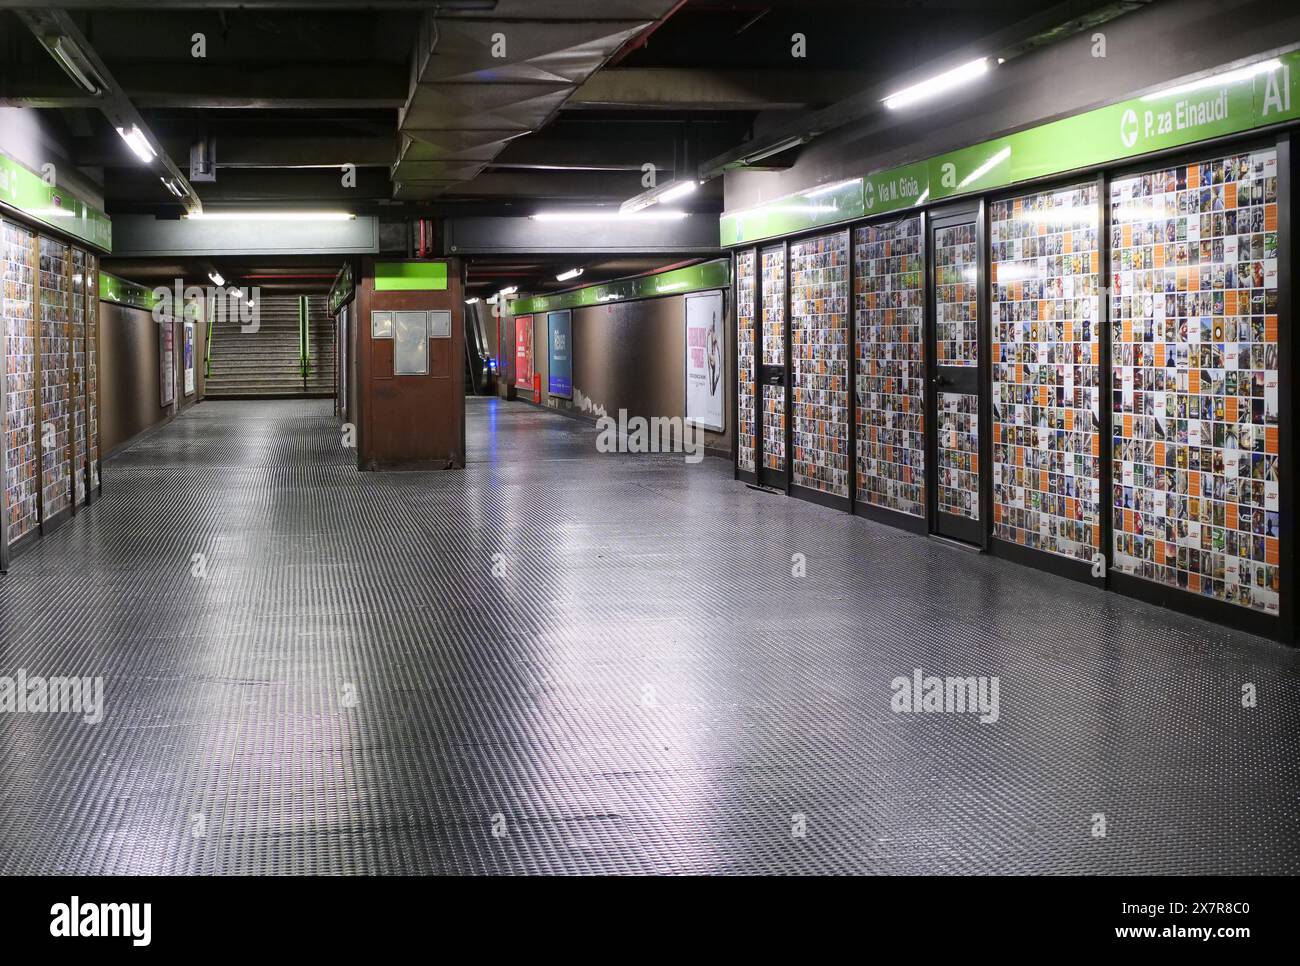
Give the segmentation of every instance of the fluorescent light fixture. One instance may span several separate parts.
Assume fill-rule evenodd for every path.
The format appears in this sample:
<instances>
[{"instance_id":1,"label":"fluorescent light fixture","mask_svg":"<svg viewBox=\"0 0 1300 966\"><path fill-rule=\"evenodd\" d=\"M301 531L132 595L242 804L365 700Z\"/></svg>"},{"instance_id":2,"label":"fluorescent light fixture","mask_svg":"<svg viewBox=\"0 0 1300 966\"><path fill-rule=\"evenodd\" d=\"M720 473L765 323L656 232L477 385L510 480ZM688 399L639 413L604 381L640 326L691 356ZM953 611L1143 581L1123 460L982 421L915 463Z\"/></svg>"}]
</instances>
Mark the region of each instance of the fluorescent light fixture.
<instances>
[{"instance_id":1,"label":"fluorescent light fixture","mask_svg":"<svg viewBox=\"0 0 1300 966\"><path fill-rule=\"evenodd\" d=\"M208 274L208 278L212 281L214 285L221 287L225 285L225 281L218 271L214 270Z\"/></svg>"},{"instance_id":2,"label":"fluorescent light fixture","mask_svg":"<svg viewBox=\"0 0 1300 966\"><path fill-rule=\"evenodd\" d=\"M687 217L687 212L677 211L662 210L627 213L615 211L545 211L536 213L530 216L532 220L562 222L596 222L619 221L623 222L646 221L668 221L679 220Z\"/></svg>"},{"instance_id":3,"label":"fluorescent light fixture","mask_svg":"<svg viewBox=\"0 0 1300 966\"><path fill-rule=\"evenodd\" d=\"M927 100L942 93L964 85L987 72L989 68L988 58L979 58L894 93L884 98L883 102L888 109L894 110Z\"/></svg>"},{"instance_id":4,"label":"fluorescent light fixture","mask_svg":"<svg viewBox=\"0 0 1300 966\"><path fill-rule=\"evenodd\" d=\"M739 163L746 166L751 165L792 148L802 145L811 139L812 135L795 135L781 140L740 158Z\"/></svg>"},{"instance_id":5,"label":"fluorescent light fixture","mask_svg":"<svg viewBox=\"0 0 1300 966\"><path fill-rule=\"evenodd\" d=\"M192 219L246 221L344 221L356 219L356 215L348 212L328 211L279 210L232 211L228 210L192 212L186 217Z\"/></svg>"},{"instance_id":6,"label":"fluorescent light fixture","mask_svg":"<svg viewBox=\"0 0 1300 966\"><path fill-rule=\"evenodd\" d=\"M1249 79L1259 74L1268 72L1281 67L1282 63L1277 59L1271 59L1174 86L1142 97L1141 101L1152 101L1175 95L1229 84Z\"/></svg>"},{"instance_id":7,"label":"fluorescent light fixture","mask_svg":"<svg viewBox=\"0 0 1300 966\"><path fill-rule=\"evenodd\" d=\"M515 293L519 290L517 285L510 285L512 286L505 287L499 290L499 295L510 295Z\"/></svg>"},{"instance_id":8,"label":"fluorescent light fixture","mask_svg":"<svg viewBox=\"0 0 1300 966\"><path fill-rule=\"evenodd\" d=\"M651 188L624 202L620 206L619 211L624 214L631 214L661 203L677 199L693 193L698 188L698 183L693 179L669 182L663 185Z\"/></svg>"},{"instance_id":9,"label":"fluorescent light fixture","mask_svg":"<svg viewBox=\"0 0 1300 966\"><path fill-rule=\"evenodd\" d=\"M466 305L476 304L481 300L477 297L473 297L464 300Z\"/></svg>"},{"instance_id":10,"label":"fluorescent light fixture","mask_svg":"<svg viewBox=\"0 0 1300 966\"><path fill-rule=\"evenodd\" d=\"M565 281L576 278L582 275L585 270L581 267L576 267L555 275L556 281Z\"/></svg>"},{"instance_id":11,"label":"fluorescent light fixture","mask_svg":"<svg viewBox=\"0 0 1300 966\"><path fill-rule=\"evenodd\" d=\"M1003 161L1010 157L1011 151L1010 146L1006 146L997 152L975 169L959 182L959 187L963 188L975 182Z\"/></svg>"},{"instance_id":12,"label":"fluorescent light fixture","mask_svg":"<svg viewBox=\"0 0 1300 966\"><path fill-rule=\"evenodd\" d=\"M80 86L93 96L99 96L103 93L104 83L76 45L66 37L58 36L47 40L47 48L63 70Z\"/></svg>"},{"instance_id":13,"label":"fluorescent light fixture","mask_svg":"<svg viewBox=\"0 0 1300 966\"><path fill-rule=\"evenodd\" d=\"M70 209L58 207L49 207L40 209L33 209L31 213L41 218L69 218L76 217L76 212Z\"/></svg>"},{"instance_id":14,"label":"fluorescent light fixture","mask_svg":"<svg viewBox=\"0 0 1300 966\"><path fill-rule=\"evenodd\" d=\"M657 199L661 203L678 199L694 192L698 186L696 182L692 179L670 185Z\"/></svg>"},{"instance_id":15,"label":"fluorescent light fixture","mask_svg":"<svg viewBox=\"0 0 1300 966\"><path fill-rule=\"evenodd\" d=\"M156 156L156 152L138 126L133 124L129 129L121 127L116 128L117 132L136 156L144 163L151 163Z\"/></svg>"},{"instance_id":16,"label":"fluorescent light fixture","mask_svg":"<svg viewBox=\"0 0 1300 966\"><path fill-rule=\"evenodd\" d=\"M180 198L184 197L184 194L176 184L173 179L166 177L160 177L161 181L164 185L175 197Z\"/></svg>"}]
</instances>

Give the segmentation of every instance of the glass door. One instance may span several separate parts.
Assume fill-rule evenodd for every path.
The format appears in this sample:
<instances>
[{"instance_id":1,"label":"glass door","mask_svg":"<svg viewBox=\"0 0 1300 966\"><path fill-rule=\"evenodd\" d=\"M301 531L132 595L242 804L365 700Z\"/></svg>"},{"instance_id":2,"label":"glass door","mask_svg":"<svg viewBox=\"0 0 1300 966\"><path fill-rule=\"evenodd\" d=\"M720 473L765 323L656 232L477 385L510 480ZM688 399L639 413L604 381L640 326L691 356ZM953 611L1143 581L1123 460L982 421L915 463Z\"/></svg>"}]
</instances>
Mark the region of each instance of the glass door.
<instances>
[{"instance_id":1,"label":"glass door","mask_svg":"<svg viewBox=\"0 0 1300 966\"><path fill-rule=\"evenodd\" d=\"M760 323L757 334L760 342L758 377L761 395L757 416L759 423L757 443L759 448L758 479L762 485L785 489L788 483L787 440L787 399L789 388L787 323L786 250L783 244L760 251Z\"/></svg>"},{"instance_id":2,"label":"glass door","mask_svg":"<svg viewBox=\"0 0 1300 966\"><path fill-rule=\"evenodd\" d=\"M931 488L933 531L939 535L981 546L985 544L987 489L982 447L987 435L981 424L984 417L984 323L981 293L982 218L979 206L942 210L929 220L929 246L931 278L930 357L933 361L929 406L932 431L930 466L934 467L934 484Z\"/></svg>"}]
</instances>

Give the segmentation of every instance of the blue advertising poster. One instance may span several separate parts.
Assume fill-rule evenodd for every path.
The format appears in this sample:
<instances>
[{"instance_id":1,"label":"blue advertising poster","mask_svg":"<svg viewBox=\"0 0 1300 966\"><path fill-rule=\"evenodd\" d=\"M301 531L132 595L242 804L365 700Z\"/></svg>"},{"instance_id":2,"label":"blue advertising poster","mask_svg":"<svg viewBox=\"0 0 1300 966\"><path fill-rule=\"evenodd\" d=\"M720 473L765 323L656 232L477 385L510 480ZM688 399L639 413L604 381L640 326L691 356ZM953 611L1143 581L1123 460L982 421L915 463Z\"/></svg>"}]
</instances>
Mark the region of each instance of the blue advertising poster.
<instances>
[{"instance_id":1,"label":"blue advertising poster","mask_svg":"<svg viewBox=\"0 0 1300 966\"><path fill-rule=\"evenodd\" d=\"M567 310L553 312L548 314L549 345L549 370L548 391L550 395L561 398L572 399L571 311Z\"/></svg>"}]
</instances>

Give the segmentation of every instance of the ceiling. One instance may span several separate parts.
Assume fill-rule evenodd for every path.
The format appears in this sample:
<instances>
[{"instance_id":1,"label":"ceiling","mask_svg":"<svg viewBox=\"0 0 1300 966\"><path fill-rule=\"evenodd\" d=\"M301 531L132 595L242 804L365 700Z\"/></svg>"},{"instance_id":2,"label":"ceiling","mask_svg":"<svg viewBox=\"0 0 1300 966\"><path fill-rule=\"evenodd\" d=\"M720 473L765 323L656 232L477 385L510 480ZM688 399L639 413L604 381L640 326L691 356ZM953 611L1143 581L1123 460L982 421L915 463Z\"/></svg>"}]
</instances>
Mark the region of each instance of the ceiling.
<instances>
[{"instance_id":1,"label":"ceiling","mask_svg":"<svg viewBox=\"0 0 1300 966\"><path fill-rule=\"evenodd\" d=\"M1017 23L1043 8L1039 0L449 0L434 4L397 0L355 3L302 0L102 0L58 3L121 97L188 181L205 209L262 207L339 208L392 220L480 215L525 215L550 206L615 205L641 192L647 163L662 185L745 143L760 123L796 119ZM107 212L179 217L183 209L151 170L138 162L107 120L103 102L80 88L56 62L13 0L0 0L0 105L38 109L60 133L80 174L101 186ZM556 288L554 274L573 265L562 256L474 259L470 284L509 279L525 289ZM641 272L683 259L682 254L583 260L586 282L612 271ZM676 205L713 215L722 210L722 179L717 177ZM191 150L201 144L215 157L214 179L201 181L190 171ZM770 168L788 164L796 148L762 162ZM791 39L802 34L805 56L795 56ZM116 267L128 274L148 267L124 262Z\"/></svg>"}]
</instances>

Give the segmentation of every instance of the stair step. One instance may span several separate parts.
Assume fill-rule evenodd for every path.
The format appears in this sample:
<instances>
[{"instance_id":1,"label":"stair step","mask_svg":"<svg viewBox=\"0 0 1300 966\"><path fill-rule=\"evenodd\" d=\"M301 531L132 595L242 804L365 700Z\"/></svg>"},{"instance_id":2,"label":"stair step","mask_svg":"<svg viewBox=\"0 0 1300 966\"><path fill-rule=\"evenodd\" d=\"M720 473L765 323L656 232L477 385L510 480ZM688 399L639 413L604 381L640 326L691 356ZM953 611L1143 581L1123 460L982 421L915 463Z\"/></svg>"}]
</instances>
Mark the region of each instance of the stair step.
<instances>
[{"instance_id":1,"label":"stair step","mask_svg":"<svg viewBox=\"0 0 1300 966\"><path fill-rule=\"evenodd\" d=\"M208 395L232 397L330 395L334 387L334 321L326 312L324 296L309 296L311 330L309 363L310 369L305 385L300 369L298 298L294 296L264 296L261 302L258 329L247 333L234 324L220 324L212 332L209 375L205 384Z\"/></svg>"}]
</instances>

